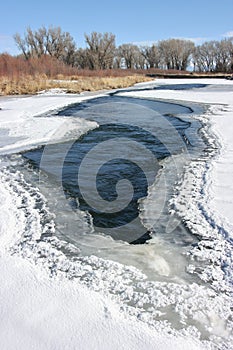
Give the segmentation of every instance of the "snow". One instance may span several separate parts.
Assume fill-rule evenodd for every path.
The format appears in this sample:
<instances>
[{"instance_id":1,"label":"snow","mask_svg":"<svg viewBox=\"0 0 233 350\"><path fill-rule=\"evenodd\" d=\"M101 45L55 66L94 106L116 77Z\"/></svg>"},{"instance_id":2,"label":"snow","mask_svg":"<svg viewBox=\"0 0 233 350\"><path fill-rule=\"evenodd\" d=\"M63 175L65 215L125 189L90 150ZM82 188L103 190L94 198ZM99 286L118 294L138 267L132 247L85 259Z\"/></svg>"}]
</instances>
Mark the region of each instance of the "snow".
<instances>
[{"instance_id":1,"label":"snow","mask_svg":"<svg viewBox=\"0 0 233 350\"><path fill-rule=\"evenodd\" d=\"M233 227L233 187L232 183L233 169L233 142L232 138L233 132L233 85L231 81L220 79L182 79L162 80L156 80L156 85L195 84L211 84L211 88L206 88L186 90L161 90L143 91L122 93L122 95L150 98L166 99L180 101L190 101L212 105L207 119L211 122L211 131L218 136L221 147L221 154L216 158L212 164L210 185L209 194L209 205L224 221L229 224L232 231ZM231 87L231 91L227 91L222 87ZM141 87L144 84L136 84Z\"/></svg>"},{"instance_id":2,"label":"snow","mask_svg":"<svg viewBox=\"0 0 233 350\"><path fill-rule=\"evenodd\" d=\"M193 259L197 259L201 261L210 261L211 265L198 272L194 270L204 281L208 281L213 280L212 285L218 290L225 289L232 292L233 270L232 242L233 234L233 188L232 184L233 170L233 143L232 139L233 131L233 87L232 82L222 79L197 79L193 80L187 79L174 79L170 80L158 80L154 83L148 84L153 86L168 85L166 90L135 91L122 93L125 96L132 96L151 98L166 99L179 102L186 101L201 103L208 106L207 112L197 118L203 122L205 126L202 133L209 143L209 152L212 153L211 160L203 162L204 158L194 160L186 170L186 173L183 179L177 186L177 191L178 195L171 201L171 205L175 208L181 218L185 221L188 228L194 233L203 238L198 244L190 253ZM201 88L195 88L187 90L172 90L173 84L205 84L208 86ZM208 250L212 243L215 249Z\"/></svg>"},{"instance_id":3,"label":"snow","mask_svg":"<svg viewBox=\"0 0 233 350\"><path fill-rule=\"evenodd\" d=\"M101 261L92 256L72 264L56 247L57 240L37 243L37 239L43 234L42 222L44 218L48 223L47 229L53 230L53 217L49 218L48 208L44 207L43 197L36 188L23 188L27 185L21 174L17 171L13 174L4 169L1 174L0 193L2 201L0 241L0 266L1 270L0 281L0 308L1 320L0 324L1 344L1 349L70 349L75 348L88 349L166 349L184 349L188 347L192 349L205 349L199 341L185 335L172 335L168 327L161 326L156 330L138 319L138 315L130 316L127 311L122 309L121 304L92 289L101 290L101 285L106 289L108 280L110 290L114 291L113 280L117 289L122 287L126 296L128 292L122 282L122 278L143 280L143 276L133 269L125 268L119 264L103 261L101 267ZM81 284L78 278L86 280L86 285Z\"/></svg>"},{"instance_id":4,"label":"snow","mask_svg":"<svg viewBox=\"0 0 233 350\"><path fill-rule=\"evenodd\" d=\"M216 290L193 284L189 286L146 281L144 276L137 269L94 257L83 258L75 262L70 262L58 248L59 240L41 242L37 241L45 229L54 230L52 215L44 203L44 199L37 189L30 188L18 172L12 173L5 169L3 159L1 172L0 191L1 200L0 221L0 336L2 349L105 349L197 349L213 349L211 343L199 340L196 331L191 329L182 333L175 330L164 322L152 323L147 313L141 310L142 304L155 305L156 315L162 315L166 308L170 308L182 322L191 315L193 322L201 323L205 330L211 333L216 341L221 337L229 338L228 349L230 349L230 326L226 327L226 320L230 318L229 309L230 298L218 289L223 277L221 269L203 270L203 280L216 273ZM233 90L224 90L224 86L232 86L232 82L218 79L197 80L189 79L175 80L158 80L150 84L183 84L204 83L211 84L211 87L182 91L163 90L122 92L123 95L196 102L210 105L208 112L201 117L210 122L212 132L218 136L220 152L217 156L213 157L205 179L205 189L203 198L197 198L197 194L193 195L194 200L188 211L182 204L181 197L185 198L188 186L193 190L194 186L203 186L202 170L199 162L193 164L191 169L187 169L187 175L173 203L182 216L189 218L190 227L196 228L195 222L200 224L199 230L208 237L209 229L203 219L203 212L214 218L215 224L225 228L228 236L221 240L217 231L214 237L216 246L215 264L225 255L229 266L232 262L232 252L229 238L232 238L233 216L233 188L232 184L233 162L233 121ZM26 149L53 140L54 133L60 139L66 139L67 134L77 136L92 128L97 127L96 123L76 118L53 117L51 112L69 104L81 101L92 97L83 95L68 95L56 91L29 97L0 99L0 151L2 155ZM205 259L208 247L203 245L201 252L194 248L193 255ZM125 305L124 300L131 300L138 306L135 310ZM196 209L196 203L202 204L203 208L199 213ZM42 217L46 215L47 227L42 226ZM42 203L42 209L36 208L35 201ZM138 291L129 283L136 280ZM188 270L195 272L195 266L190 265ZM226 269L231 281L230 269ZM118 298L110 296L117 292ZM139 88L148 84L138 84ZM211 244L211 238L205 244Z\"/></svg>"},{"instance_id":5,"label":"snow","mask_svg":"<svg viewBox=\"0 0 233 350\"><path fill-rule=\"evenodd\" d=\"M33 97L24 97L8 99L6 101L0 100L1 107L0 120L1 129L0 134L0 153L5 154L32 148L38 144L45 144L52 140L56 143L56 138L62 139L71 132L74 133L75 137L79 136L84 132L97 126L97 124L93 122L85 122L84 120L77 118L67 118L57 117L52 116L48 118L49 114L55 109L58 109L72 103L81 102L82 100L90 98L89 96L81 95L68 96L62 93L57 93L50 95L46 93ZM36 117L44 113L46 113L46 117Z\"/></svg>"},{"instance_id":6,"label":"snow","mask_svg":"<svg viewBox=\"0 0 233 350\"><path fill-rule=\"evenodd\" d=\"M117 305L85 287L71 281L57 280L51 280L26 260L4 255L1 259L0 290L0 304L1 324L0 328L1 344L1 349L8 350L54 349L58 350L83 349L99 349L103 350L116 349L182 349L202 349L190 341L183 339L176 339L168 335L160 334L139 321L130 319L120 312Z\"/></svg>"}]
</instances>

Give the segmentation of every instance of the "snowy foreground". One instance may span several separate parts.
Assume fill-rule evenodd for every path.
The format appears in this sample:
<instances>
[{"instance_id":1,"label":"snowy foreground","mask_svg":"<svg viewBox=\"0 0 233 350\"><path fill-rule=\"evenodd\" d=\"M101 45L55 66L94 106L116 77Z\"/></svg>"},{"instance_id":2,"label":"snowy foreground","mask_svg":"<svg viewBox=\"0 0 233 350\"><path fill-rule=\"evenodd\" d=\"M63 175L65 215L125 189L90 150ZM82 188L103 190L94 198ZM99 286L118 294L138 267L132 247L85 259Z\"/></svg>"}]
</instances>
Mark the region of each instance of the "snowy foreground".
<instances>
[{"instance_id":1,"label":"snowy foreground","mask_svg":"<svg viewBox=\"0 0 233 350\"><path fill-rule=\"evenodd\" d=\"M221 268L203 271L203 280L208 281L208 276L216 274L212 290L194 285L190 287L170 285L168 291L161 283L153 293L154 299L159 298L162 305L173 308L175 299L177 312L185 321L186 315L192 313L194 322L200 322L213 336L213 342L199 339L195 331L191 329L184 332L177 331L164 322L155 325L141 312L129 312L130 308L125 307L121 300L111 296L115 289L127 285L127 278L143 280L139 271L93 257L87 258L78 269L77 275L89 276L90 283L82 284L78 278L66 278L72 276L69 269L65 267L68 263L63 255L47 245L39 246L37 240L40 236L40 224L37 211L31 209L31 242L20 254L17 248L21 236L25 235L24 229L27 218L19 203L19 199L12 190L14 184L20 188L24 181L17 172L14 178L10 178L5 166L4 155L28 149L54 140L54 130L57 137L63 139L70 132L76 132L76 137L95 127L96 123L76 118L66 118L66 124L62 117L47 117L46 113L76 102L91 98L91 95L42 94L34 97L0 98L0 156L2 154L0 188L1 206L0 217L0 347L5 350L58 349L102 350L107 349L175 349L217 349L214 344L220 343L219 349L230 349L232 330L225 322L229 316L229 288L233 281L230 267L232 263L233 215L233 187L232 183L233 167L233 90L224 88L233 83L223 80L157 80L156 84L181 84L206 83L212 85L208 88L181 91L163 90L122 92L122 95L196 102L210 105L206 114L199 117L211 124L211 133L217 135L219 154L212 159L205 177L205 189L200 198L196 194L188 209L182 204L182 187L189 182L196 188L203 185L197 174L201 174L200 164L194 164L180 189L178 198L174 198L174 203L180 215L189 219L190 229L200 231L205 238L210 238L207 225L199 215L212 218L211 225L216 245L216 263L221 260L227 261L224 282L224 287ZM51 274L51 265L55 256L57 264L61 266L59 273ZM21 192L30 205L33 200L25 190L22 185ZM43 249L44 259L36 259L36 254ZM220 226L225 234L221 241L218 235ZM201 214L193 207L202 205ZM203 260L208 248L203 245ZM129 284L128 296L132 293ZM167 293L173 293L172 297L166 296ZM93 269L94 263L99 269ZM221 336L226 340L221 343ZM200 254L194 250L193 255Z\"/></svg>"}]
</instances>

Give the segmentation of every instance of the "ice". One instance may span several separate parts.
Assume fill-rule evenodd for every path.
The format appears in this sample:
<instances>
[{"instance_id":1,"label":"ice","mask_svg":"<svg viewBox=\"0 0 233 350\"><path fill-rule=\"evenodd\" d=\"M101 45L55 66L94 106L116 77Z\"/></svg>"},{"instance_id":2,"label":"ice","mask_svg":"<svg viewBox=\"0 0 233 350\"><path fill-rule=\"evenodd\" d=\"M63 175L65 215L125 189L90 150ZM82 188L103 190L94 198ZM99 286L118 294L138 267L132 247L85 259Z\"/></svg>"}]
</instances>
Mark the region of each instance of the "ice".
<instances>
[{"instance_id":1,"label":"ice","mask_svg":"<svg viewBox=\"0 0 233 350\"><path fill-rule=\"evenodd\" d=\"M56 96L43 94L33 97L21 97L12 99L0 100L1 105L0 122L0 138L4 136L4 144L1 145L0 150L0 154L4 154L16 152L28 149L46 143L60 141L67 138L72 133L76 137L98 126L95 122L84 121L83 119L75 118L65 118L52 116L52 111L56 110L69 104L81 102L84 98L87 99L91 97L80 95L68 96L65 94L59 94ZM44 113L46 113L46 117L40 116Z\"/></svg>"},{"instance_id":2,"label":"ice","mask_svg":"<svg viewBox=\"0 0 233 350\"><path fill-rule=\"evenodd\" d=\"M203 239L192 251L193 256L199 259L210 261L214 264L220 265L218 274L216 273L218 268L214 266L202 270L202 278L206 280L212 280L215 288L224 288L232 290L233 277L232 272L233 259L232 254L233 216L233 189L232 185L233 169L232 155L233 153L233 143L232 139L233 129L233 89L232 83L223 79L196 79L194 83L202 83L211 85L204 88L192 90L160 90L128 92L122 93L125 96L130 96L171 99L177 101L189 101L202 103L207 105L208 109L206 113L198 118L204 123L205 127L201 132L208 141L209 162L204 158L197 159L186 169L186 173L183 179L177 186L177 194L171 203L192 232ZM218 247L217 253L213 248L210 252L206 238L215 242L213 246ZM179 79L170 80L168 85L176 84L180 83ZM167 84L167 80L157 80L155 84ZM182 79L182 83L186 84L190 84L192 80ZM225 275L220 266L224 267Z\"/></svg>"},{"instance_id":3,"label":"ice","mask_svg":"<svg viewBox=\"0 0 233 350\"><path fill-rule=\"evenodd\" d=\"M174 282L149 281L139 269L94 256L80 257L69 259L69 254L64 254L65 250L79 252L76 247L53 236L55 219L40 191L28 184L21 173L8 168L6 159L2 158L0 174L1 209L0 214L0 311L1 315L0 330L3 349L69 349L73 348L88 349L176 349L232 349L232 313L231 308L232 266L233 188L231 184L233 169L232 155L233 151L232 131L233 99L230 81L210 79L199 83L212 84L215 88L206 88L184 91L160 90L130 92L135 96L197 102L211 104L208 113L202 116L207 127L211 122L211 133L218 135L218 141L209 139L213 155L208 164L203 160L197 159L187 168L182 183L177 185L177 191L171 204L190 229L202 239L189 253L194 262L186 268L192 273L202 277L203 285L194 283L187 284L182 280ZM61 94L1 100L0 123L4 140L0 154L10 153L48 142L56 131L57 139L65 139L67 133L75 131L77 136L91 128L98 126L94 123L66 117L67 127L63 128L64 118L58 117L38 116L89 97L81 96L69 96ZM165 277L172 273L167 258L158 252L154 254L148 246L149 264ZM153 84L179 84L179 80L156 80ZM196 260L203 262L203 270L197 270ZM193 84L191 79L181 83ZM220 146L220 153L213 151ZM186 197L191 198L187 204ZM208 138L210 132L206 130Z\"/></svg>"}]
</instances>

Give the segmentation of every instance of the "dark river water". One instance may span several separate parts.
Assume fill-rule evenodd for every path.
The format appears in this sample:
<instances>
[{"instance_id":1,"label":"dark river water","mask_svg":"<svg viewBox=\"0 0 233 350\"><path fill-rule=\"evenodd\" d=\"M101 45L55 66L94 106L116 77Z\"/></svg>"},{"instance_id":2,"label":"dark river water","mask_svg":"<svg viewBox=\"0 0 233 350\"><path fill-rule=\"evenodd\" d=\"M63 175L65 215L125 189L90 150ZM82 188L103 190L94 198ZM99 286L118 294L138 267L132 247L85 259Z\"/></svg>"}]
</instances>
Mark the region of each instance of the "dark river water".
<instances>
[{"instance_id":1,"label":"dark river water","mask_svg":"<svg viewBox=\"0 0 233 350\"><path fill-rule=\"evenodd\" d=\"M116 94L92 99L78 104L71 105L55 113L65 118L71 116L97 122L99 126L77 139L71 137L70 141L49 145L23 153L23 157L35 167L44 170L52 189L60 183L64 195L73 211L89 214L83 219L89 222L92 228L89 238L99 236L109 236L116 241L122 241L135 244L148 242L152 238L159 235L169 242L184 246L196 241L182 223L171 222L168 206L175 182L178 181L184 165L189 161L194 154L198 154L203 149L203 143L198 134L198 130L201 126L193 116L201 111L200 107L153 100L123 97ZM72 230L66 229L63 236L80 244L78 237L84 234L74 229L75 225L70 225ZM152 200L145 205L145 200L150 192L154 195ZM147 207L154 207L151 215ZM168 223L172 228L168 229Z\"/></svg>"}]
</instances>

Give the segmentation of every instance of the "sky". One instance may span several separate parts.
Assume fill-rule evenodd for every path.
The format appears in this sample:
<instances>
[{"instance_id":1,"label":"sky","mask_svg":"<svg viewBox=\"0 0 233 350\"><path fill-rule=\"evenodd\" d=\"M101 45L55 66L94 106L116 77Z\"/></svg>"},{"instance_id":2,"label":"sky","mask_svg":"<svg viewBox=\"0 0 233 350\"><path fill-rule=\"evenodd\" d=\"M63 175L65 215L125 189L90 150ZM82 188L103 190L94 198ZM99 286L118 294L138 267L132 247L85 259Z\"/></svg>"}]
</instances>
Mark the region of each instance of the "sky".
<instances>
[{"instance_id":1,"label":"sky","mask_svg":"<svg viewBox=\"0 0 233 350\"><path fill-rule=\"evenodd\" d=\"M114 1L98 0L67 0L63 1L55 0L38 0L34 1L24 0L12 0L10 1L2 1L0 8L0 53L7 52L13 55L18 53L13 37L17 31L22 37L29 25L34 31L43 26L47 27L51 26L55 27L60 26L62 30L70 33L79 47L85 47L84 33L90 34L93 30L101 33L110 32L116 35L116 45L125 43L148 44L170 38L181 38L193 40L196 44L210 40L220 40L226 37L233 36L233 0L188 0L149 0L145 1L141 0L127 1L118 0Z\"/></svg>"}]
</instances>

